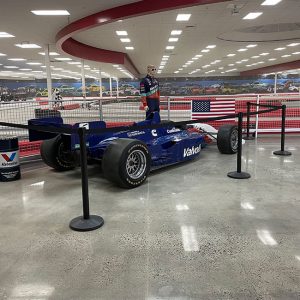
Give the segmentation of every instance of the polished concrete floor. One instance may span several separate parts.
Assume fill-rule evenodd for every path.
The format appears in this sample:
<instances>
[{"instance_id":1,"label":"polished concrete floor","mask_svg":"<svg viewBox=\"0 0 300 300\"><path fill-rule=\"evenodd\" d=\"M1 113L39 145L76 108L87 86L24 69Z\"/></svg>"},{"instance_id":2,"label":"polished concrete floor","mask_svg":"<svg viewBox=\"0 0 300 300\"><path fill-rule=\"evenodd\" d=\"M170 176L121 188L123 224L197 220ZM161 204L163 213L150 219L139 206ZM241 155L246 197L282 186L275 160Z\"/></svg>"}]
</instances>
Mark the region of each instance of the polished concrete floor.
<instances>
[{"instance_id":1,"label":"polished concrete floor","mask_svg":"<svg viewBox=\"0 0 300 300\"><path fill-rule=\"evenodd\" d=\"M98 230L83 233L70 230L68 226L70 220L82 213L80 175L80 170L58 173L40 163L22 166L22 180L8 183L1 183L0 206L0 299L20 300L111 299L181 299L300 299L300 137L287 137L287 148L294 154L289 157L272 156L272 151L280 149L278 137L265 138L245 143L243 154L243 169L252 175L249 180L238 180L227 178L226 173L236 169L236 156L219 155L216 146L211 145L203 151L199 160L153 173L142 187L131 190L117 188L103 178L97 165L89 167L89 177L91 213L101 215L105 220L105 225Z\"/></svg>"}]
</instances>

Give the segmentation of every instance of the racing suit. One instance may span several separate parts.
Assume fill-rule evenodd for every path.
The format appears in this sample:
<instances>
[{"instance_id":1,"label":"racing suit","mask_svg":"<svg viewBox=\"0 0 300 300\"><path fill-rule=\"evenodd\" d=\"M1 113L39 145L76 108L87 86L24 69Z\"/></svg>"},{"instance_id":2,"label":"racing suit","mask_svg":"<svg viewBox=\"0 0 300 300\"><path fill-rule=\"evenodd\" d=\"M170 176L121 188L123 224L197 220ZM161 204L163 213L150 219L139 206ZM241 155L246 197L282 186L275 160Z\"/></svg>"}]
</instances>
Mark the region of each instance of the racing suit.
<instances>
[{"instance_id":1,"label":"racing suit","mask_svg":"<svg viewBox=\"0 0 300 300\"><path fill-rule=\"evenodd\" d=\"M148 75L140 81L140 89L141 99L144 109L147 105L148 106L148 110L146 112L146 120L150 115L151 113L155 111L159 112L160 111L159 102L160 95L159 88L159 84L157 79Z\"/></svg>"}]
</instances>

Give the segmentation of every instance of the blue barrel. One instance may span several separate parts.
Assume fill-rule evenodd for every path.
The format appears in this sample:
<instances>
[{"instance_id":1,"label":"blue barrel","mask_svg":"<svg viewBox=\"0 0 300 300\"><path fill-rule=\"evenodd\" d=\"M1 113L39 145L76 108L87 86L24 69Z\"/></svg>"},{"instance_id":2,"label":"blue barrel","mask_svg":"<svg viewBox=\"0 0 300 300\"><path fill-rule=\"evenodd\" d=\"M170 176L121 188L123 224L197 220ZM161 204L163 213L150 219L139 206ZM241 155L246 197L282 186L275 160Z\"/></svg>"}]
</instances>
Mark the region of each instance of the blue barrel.
<instances>
[{"instance_id":1,"label":"blue barrel","mask_svg":"<svg viewBox=\"0 0 300 300\"><path fill-rule=\"evenodd\" d=\"M12 181L17 180L21 178L19 158L19 151L18 138L16 137L0 137L0 181L3 182Z\"/></svg>"}]
</instances>

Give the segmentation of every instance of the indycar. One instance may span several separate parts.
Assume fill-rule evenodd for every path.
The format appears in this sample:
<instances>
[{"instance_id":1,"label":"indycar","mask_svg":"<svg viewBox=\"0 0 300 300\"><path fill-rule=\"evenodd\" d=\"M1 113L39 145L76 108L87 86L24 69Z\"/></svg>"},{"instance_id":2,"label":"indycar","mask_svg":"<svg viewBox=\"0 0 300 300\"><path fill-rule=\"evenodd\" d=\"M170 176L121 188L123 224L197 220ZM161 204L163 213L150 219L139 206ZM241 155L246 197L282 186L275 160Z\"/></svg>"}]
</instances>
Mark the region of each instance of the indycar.
<instances>
[{"instance_id":1,"label":"indycar","mask_svg":"<svg viewBox=\"0 0 300 300\"><path fill-rule=\"evenodd\" d=\"M96 134L87 132L86 136L87 154L88 160L101 161L102 169L105 177L112 182L123 188L133 188L139 186L145 181L152 170L176 164L194 159L199 156L202 149L206 146L209 141L216 139L218 148L221 153L228 154L233 154L237 152L238 142L238 133L236 125L223 125L217 130L211 126L206 124L197 124L185 126L174 126L171 121L161 121L159 114L155 112L151 114L150 118L140 122L135 123L129 127L124 126L124 129L116 132L104 132L100 134ZM49 166L56 170L61 171L71 170L77 166L79 149L80 149L79 137L77 133L67 134L55 134L29 129L29 141L43 140L40 150L43 161ZM62 118L58 117L49 118L33 119L28 121L29 125L48 126L77 129L81 127L88 129L102 129L106 128L106 123L102 121L96 121L81 123L77 123L73 125L64 124ZM154 129L134 129L135 126L153 125L154 124L167 124L163 127Z\"/></svg>"}]
</instances>

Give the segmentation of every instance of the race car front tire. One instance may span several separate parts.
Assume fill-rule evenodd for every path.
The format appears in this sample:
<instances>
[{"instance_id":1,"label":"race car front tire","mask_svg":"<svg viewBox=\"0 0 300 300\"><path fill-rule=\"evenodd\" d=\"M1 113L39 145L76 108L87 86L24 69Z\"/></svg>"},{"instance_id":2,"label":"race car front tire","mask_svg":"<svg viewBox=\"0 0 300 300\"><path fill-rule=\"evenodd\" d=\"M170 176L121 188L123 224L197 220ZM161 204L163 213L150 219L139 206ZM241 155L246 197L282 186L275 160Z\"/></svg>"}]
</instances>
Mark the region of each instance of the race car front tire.
<instances>
[{"instance_id":1,"label":"race car front tire","mask_svg":"<svg viewBox=\"0 0 300 300\"><path fill-rule=\"evenodd\" d=\"M104 175L107 179L121 187L126 188L134 188L140 186L147 178L150 171L151 157L148 149L146 145L142 141L131 139L122 138L112 141L106 149L102 161L102 168Z\"/></svg>"},{"instance_id":2,"label":"race car front tire","mask_svg":"<svg viewBox=\"0 0 300 300\"><path fill-rule=\"evenodd\" d=\"M224 125L219 128L217 135L217 145L220 152L224 154L233 154L237 152L238 148L238 130L237 126L228 124L230 125Z\"/></svg>"},{"instance_id":3,"label":"race car front tire","mask_svg":"<svg viewBox=\"0 0 300 300\"><path fill-rule=\"evenodd\" d=\"M40 148L40 151L42 159L47 165L54 169L58 171L66 171L75 168L76 164L76 159L74 154L66 149L61 136L59 135L54 138L46 140L43 141Z\"/></svg>"}]
</instances>

